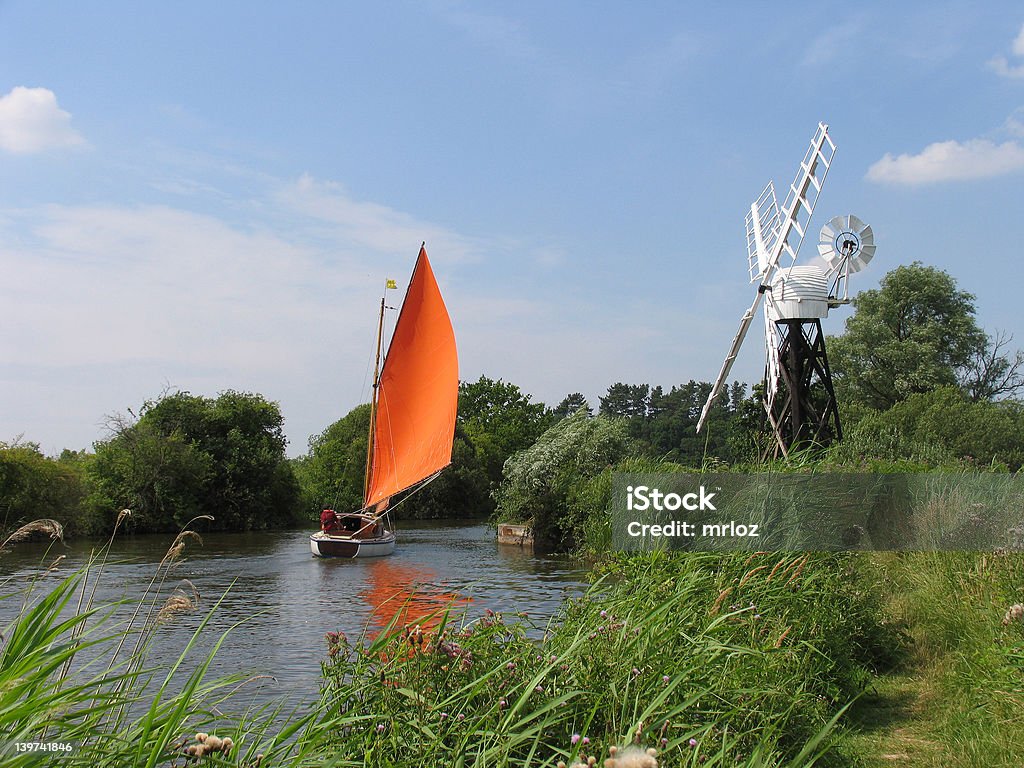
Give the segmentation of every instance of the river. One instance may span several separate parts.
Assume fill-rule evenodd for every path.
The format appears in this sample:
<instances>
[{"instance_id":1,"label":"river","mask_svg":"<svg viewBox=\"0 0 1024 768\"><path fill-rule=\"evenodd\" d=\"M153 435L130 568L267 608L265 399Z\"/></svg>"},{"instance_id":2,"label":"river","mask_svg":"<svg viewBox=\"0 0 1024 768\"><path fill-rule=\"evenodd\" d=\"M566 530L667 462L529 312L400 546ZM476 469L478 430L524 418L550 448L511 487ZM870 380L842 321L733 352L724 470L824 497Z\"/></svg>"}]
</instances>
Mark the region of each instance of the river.
<instances>
[{"instance_id":1,"label":"river","mask_svg":"<svg viewBox=\"0 0 1024 768\"><path fill-rule=\"evenodd\" d=\"M201 654L229 628L231 633L217 654L211 675L238 673L270 676L254 687L256 703L283 700L296 704L316 700L320 678L320 662L325 656L324 633L342 630L351 637L378 632L403 604L415 615L450 604L471 620L488 609L511 616L522 611L539 633L566 597L582 591L585 571L564 557L535 556L517 547L497 546L492 528L478 523L411 521L400 524L397 551L389 557L354 560L312 558L308 543L309 530L262 533L203 533L201 545L191 541L163 587L160 602L187 578L201 594L201 608L160 627L149 659L171 664L202 619L221 599L199 646ZM114 541L97 593L97 603L125 599L137 605L174 537L167 535L122 537ZM2 590L8 594L40 572L44 544L22 543L0 558L0 577L14 577ZM67 555L58 572L65 574L81 566L102 542L74 541L52 547L47 562L57 554ZM5 627L18 609L20 600L0 600L0 628Z\"/></svg>"}]
</instances>

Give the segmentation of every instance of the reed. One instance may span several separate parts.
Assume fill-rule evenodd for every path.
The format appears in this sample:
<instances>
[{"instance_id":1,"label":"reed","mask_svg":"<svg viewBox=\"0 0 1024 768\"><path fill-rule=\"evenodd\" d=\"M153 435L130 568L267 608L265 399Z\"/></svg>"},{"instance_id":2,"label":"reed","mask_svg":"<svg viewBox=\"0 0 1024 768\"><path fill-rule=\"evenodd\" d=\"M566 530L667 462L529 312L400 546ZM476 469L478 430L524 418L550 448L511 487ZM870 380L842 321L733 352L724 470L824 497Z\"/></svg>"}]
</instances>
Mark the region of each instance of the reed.
<instances>
[{"instance_id":1,"label":"reed","mask_svg":"<svg viewBox=\"0 0 1024 768\"><path fill-rule=\"evenodd\" d=\"M658 766L792 766L853 764L839 741L845 709L870 680L875 649L889 643L872 594L854 574L854 560L840 556L656 554L607 562L593 587L544 626L488 612L474 618L444 610L411 626L400 625L398 615L384 631L350 640L342 633L327 633L321 695L304 708L246 707L243 694L252 680L209 675L216 652L231 638L229 629L204 656L196 653L196 642L206 631L220 601L210 607L181 654L169 662L148 657L152 636L184 610L196 610L200 596L187 584L169 595L159 588L186 535L177 538L135 607L75 604L87 581L102 573L102 553L93 565L52 585L3 630L4 646L0 661L0 741L51 739L72 742L76 750L60 757L60 766L177 766L201 764L296 768L303 766L545 766L654 760ZM6 754L7 766L38 765L39 755Z\"/></svg>"}]
</instances>

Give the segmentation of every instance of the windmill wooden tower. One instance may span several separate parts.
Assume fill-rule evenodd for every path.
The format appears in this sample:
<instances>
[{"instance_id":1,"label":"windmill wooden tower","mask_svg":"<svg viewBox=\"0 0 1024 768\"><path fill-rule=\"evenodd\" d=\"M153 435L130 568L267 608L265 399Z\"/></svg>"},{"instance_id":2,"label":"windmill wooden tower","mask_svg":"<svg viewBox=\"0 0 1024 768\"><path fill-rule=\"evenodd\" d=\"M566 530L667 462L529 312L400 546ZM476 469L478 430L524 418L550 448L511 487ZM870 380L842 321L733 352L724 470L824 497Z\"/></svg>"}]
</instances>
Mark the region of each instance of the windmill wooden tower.
<instances>
[{"instance_id":1,"label":"windmill wooden tower","mask_svg":"<svg viewBox=\"0 0 1024 768\"><path fill-rule=\"evenodd\" d=\"M795 445L824 445L842 436L839 414L820 321L828 315L829 309L848 303L848 276L864 268L875 252L872 229L854 216L835 216L821 231L818 249L824 264L795 264L836 148L825 124L820 122L780 211L771 180L746 215L746 233L750 281L758 285L752 302L744 315L698 421L697 432L702 429L712 405L724 385L759 306L764 306L766 359L763 404L767 426L774 438L768 450L768 455L787 455Z\"/></svg>"}]
</instances>

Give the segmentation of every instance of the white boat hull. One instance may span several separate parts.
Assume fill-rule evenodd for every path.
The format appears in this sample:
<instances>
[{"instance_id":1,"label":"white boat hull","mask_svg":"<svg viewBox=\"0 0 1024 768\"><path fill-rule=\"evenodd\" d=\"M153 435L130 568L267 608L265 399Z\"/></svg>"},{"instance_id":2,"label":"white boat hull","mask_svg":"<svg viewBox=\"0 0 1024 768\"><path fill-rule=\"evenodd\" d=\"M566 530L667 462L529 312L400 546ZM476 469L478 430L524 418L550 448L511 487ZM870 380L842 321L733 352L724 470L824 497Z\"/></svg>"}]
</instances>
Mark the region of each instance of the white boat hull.
<instances>
[{"instance_id":1,"label":"white boat hull","mask_svg":"<svg viewBox=\"0 0 1024 768\"><path fill-rule=\"evenodd\" d=\"M382 536L366 538L355 538L341 534L329 534L322 531L310 535L310 547L313 555L319 557L363 558L385 556L393 553L396 546L396 534L392 531L386 531Z\"/></svg>"}]
</instances>

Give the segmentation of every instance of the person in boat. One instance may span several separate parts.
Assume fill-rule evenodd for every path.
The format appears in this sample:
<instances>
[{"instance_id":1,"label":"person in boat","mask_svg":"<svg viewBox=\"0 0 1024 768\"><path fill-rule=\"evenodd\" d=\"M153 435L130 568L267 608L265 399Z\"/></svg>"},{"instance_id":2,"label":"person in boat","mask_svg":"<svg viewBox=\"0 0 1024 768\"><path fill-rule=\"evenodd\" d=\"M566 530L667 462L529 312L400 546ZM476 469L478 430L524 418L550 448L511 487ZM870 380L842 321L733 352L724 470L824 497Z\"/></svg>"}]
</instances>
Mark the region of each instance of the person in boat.
<instances>
[{"instance_id":1,"label":"person in boat","mask_svg":"<svg viewBox=\"0 0 1024 768\"><path fill-rule=\"evenodd\" d=\"M329 533L333 532L336 528L337 522L337 517L335 511L329 508L325 508L321 514L321 527L322 531Z\"/></svg>"}]
</instances>

